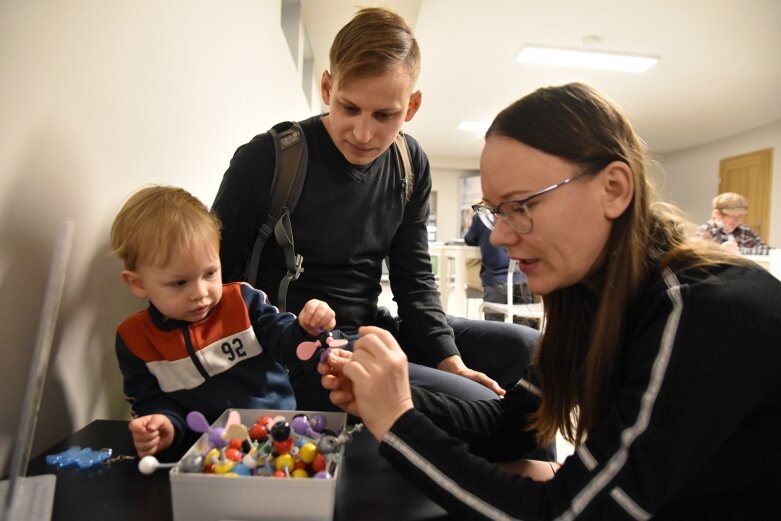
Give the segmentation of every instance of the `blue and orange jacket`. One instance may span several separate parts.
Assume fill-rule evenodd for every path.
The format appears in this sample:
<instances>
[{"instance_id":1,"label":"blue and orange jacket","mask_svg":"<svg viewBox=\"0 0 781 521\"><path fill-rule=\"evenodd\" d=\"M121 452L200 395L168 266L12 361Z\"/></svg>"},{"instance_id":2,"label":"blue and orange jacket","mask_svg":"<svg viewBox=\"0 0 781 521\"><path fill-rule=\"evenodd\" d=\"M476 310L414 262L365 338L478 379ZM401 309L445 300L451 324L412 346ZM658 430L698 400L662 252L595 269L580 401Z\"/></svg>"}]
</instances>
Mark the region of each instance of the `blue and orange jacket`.
<instances>
[{"instance_id":1,"label":"blue and orange jacket","mask_svg":"<svg viewBox=\"0 0 781 521\"><path fill-rule=\"evenodd\" d=\"M295 350L299 343L310 338L298 325L296 315L281 312L269 303L266 294L245 283L225 283L221 300L206 318L195 323L167 319L151 303L148 309L132 315L118 327L116 339L116 352L124 382L124 392L132 407L134 416L163 413L170 418L178 434L170 450L176 450L182 441L186 428L186 415L191 411L201 411L211 424L227 408L283 409L294 410L296 404L285 366L296 362Z\"/></svg>"}]
</instances>

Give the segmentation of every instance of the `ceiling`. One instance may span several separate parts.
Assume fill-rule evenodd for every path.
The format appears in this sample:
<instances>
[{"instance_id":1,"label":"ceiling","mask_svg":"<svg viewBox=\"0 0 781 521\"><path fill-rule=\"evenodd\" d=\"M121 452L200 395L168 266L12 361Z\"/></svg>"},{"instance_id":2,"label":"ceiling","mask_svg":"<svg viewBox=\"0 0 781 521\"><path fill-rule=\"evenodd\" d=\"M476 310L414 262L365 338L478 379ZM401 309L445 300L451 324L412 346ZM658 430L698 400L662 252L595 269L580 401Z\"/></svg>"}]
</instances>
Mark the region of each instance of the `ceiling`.
<instances>
[{"instance_id":1,"label":"ceiling","mask_svg":"<svg viewBox=\"0 0 781 521\"><path fill-rule=\"evenodd\" d=\"M305 28L311 44L317 78L327 64L327 54L334 35L362 6L386 6L401 14L414 29L422 52L422 68L418 86L423 94L423 106L404 129L419 140L429 156L477 160L483 143L483 136L456 129L461 120L491 119L502 107L541 86L576 80L593 84L622 106L654 154L662 154L698 145L781 120L781 0L547 0L388 0L383 2L347 0L300 0ZM647 72L639 74L570 69L517 63L514 58L524 44L530 43L579 48L590 35L601 38L595 49L660 56L660 61Z\"/></svg>"}]
</instances>

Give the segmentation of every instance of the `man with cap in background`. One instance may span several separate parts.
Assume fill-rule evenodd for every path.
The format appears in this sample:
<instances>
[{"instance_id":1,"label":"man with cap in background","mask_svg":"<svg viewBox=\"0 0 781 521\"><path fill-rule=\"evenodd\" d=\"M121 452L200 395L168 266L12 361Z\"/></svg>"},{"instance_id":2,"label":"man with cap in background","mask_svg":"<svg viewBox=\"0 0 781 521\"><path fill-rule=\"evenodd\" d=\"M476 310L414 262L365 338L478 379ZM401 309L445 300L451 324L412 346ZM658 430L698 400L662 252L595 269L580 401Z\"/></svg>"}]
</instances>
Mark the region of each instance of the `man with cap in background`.
<instances>
[{"instance_id":1,"label":"man with cap in background","mask_svg":"<svg viewBox=\"0 0 781 521\"><path fill-rule=\"evenodd\" d=\"M761 238L754 233L751 228L742 223L743 218L748 212L748 202L744 196L733 192L727 192L718 195L713 200L712 218L705 224L699 227L699 234L703 237L712 239L720 244L726 249L738 253L741 248L748 249L766 245Z\"/></svg>"}]
</instances>

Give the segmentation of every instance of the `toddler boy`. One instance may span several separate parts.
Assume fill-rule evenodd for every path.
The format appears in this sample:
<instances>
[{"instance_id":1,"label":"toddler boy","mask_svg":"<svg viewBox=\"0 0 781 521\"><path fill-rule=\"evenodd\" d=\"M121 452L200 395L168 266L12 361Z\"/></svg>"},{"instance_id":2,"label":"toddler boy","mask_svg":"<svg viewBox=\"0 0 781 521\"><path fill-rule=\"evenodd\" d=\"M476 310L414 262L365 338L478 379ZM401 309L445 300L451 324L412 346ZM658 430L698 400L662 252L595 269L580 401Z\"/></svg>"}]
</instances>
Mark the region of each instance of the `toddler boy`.
<instances>
[{"instance_id":1,"label":"toddler boy","mask_svg":"<svg viewBox=\"0 0 781 521\"><path fill-rule=\"evenodd\" d=\"M191 411L201 411L211 424L226 408L295 409L295 398L284 366L298 362L295 355L297 345L335 327L335 313L324 301L309 300L298 315L283 313L268 303L267 295L245 283L222 284L219 221L199 200L183 189L169 186L152 186L138 191L128 199L116 217L111 232L112 251L125 263L120 276L136 297L149 300L149 307L125 320L117 329L116 352L124 381L124 392L132 407L134 418L129 425L138 456L162 453L174 454L185 445L186 415Z\"/></svg>"}]
</instances>

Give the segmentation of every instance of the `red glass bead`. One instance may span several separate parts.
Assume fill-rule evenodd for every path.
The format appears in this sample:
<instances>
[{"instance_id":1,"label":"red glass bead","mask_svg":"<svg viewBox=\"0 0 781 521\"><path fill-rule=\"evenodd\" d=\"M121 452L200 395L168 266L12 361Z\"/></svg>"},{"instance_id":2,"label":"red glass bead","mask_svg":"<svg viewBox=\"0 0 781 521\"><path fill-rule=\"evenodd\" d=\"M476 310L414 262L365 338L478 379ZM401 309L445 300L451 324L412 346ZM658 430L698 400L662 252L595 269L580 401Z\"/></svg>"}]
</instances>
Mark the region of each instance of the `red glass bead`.
<instances>
[{"instance_id":1,"label":"red glass bead","mask_svg":"<svg viewBox=\"0 0 781 521\"><path fill-rule=\"evenodd\" d=\"M274 451L279 454L286 454L290 453L294 441L291 437L283 441L276 441L273 443Z\"/></svg>"},{"instance_id":2,"label":"red glass bead","mask_svg":"<svg viewBox=\"0 0 781 521\"><path fill-rule=\"evenodd\" d=\"M312 462L312 468L315 473L325 470L326 464L326 457L322 454L317 454Z\"/></svg>"},{"instance_id":3,"label":"red glass bead","mask_svg":"<svg viewBox=\"0 0 781 521\"><path fill-rule=\"evenodd\" d=\"M233 448L229 448L225 450L225 457L233 461L237 462L241 460L243 456L243 455L240 450Z\"/></svg>"},{"instance_id":4,"label":"red glass bead","mask_svg":"<svg viewBox=\"0 0 781 521\"><path fill-rule=\"evenodd\" d=\"M268 430L265 424L261 424L260 422L256 422L249 430L249 435L252 440L257 441L261 441L265 440L268 435Z\"/></svg>"}]
</instances>

